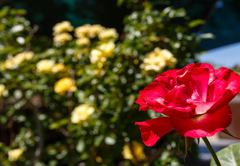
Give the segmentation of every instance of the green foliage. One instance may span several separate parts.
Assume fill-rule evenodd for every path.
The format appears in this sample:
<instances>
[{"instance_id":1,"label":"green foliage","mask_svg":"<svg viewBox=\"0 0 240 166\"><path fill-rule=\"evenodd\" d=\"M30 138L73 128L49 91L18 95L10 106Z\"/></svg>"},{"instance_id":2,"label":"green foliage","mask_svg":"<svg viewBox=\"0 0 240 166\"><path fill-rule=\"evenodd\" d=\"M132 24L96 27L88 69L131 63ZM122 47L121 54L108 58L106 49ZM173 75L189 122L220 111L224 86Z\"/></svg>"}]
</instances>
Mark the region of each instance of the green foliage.
<instances>
[{"instance_id":1,"label":"green foliage","mask_svg":"<svg viewBox=\"0 0 240 166\"><path fill-rule=\"evenodd\" d=\"M171 155L168 151L164 151L161 155L161 157L155 162L155 166L181 166L181 165L177 159L173 156L171 156Z\"/></svg>"},{"instance_id":2,"label":"green foliage","mask_svg":"<svg viewBox=\"0 0 240 166\"><path fill-rule=\"evenodd\" d=\"M162 139L156 147L152 148L144 147L144 150L138 151L139 147L135 147L131 142L142 142L138 127L133 126L135 122L162 115L148 113L149 117L138 111L139 107L135 102L140 91L160 73L174 67L175 63L177 68L196 61L196 53L201 50L198 44L200 39L196 34L191 32L189 25L193 26L186 16L186 12L183 8L177 9L169 7L161 11L154 10L151 5L146 5L143 10L134 12L125 18L124 22L125 26L124 31L119 37L115 34L104 38L92 35L89 30L92 26L86 24L87 30L86 36L90 43L77 44L78 39L83 38L82 34L78 36L75 28L75 39L70 31L67 38L56 39L58 35L64 33L55 31L52 46L46 49L49 42L46 38L33 38L34 32L24 17L25 11L7 8L3 8L0 12L1 23L0 42L1 67L0 82L3 88L0 103L1 107L0 112L1 134L0 141L5 143L0 143L0 163L7 166L13 163L20 166L28 164L41 165L77 165L82 162L88 165L113 165L123 162L130 165L143 164L148 165L154 161L149 159L156 151L160 151L157 157L163 154L159 161L161 165L179 163L172 154L176 152L176 135L171 134L166 140ZM168 66L163 58L162 62L165 64L159 71L143 69L148 54L153 52L158 47L158 53L162 55L161 49L167 49L175 61ZM10 163L6 153L11 149L20 149L24 151L21 157ZM127 158L122 154L123 146L130 142L130 153L134 159ZM61 70L55 66L64 65ZM101 31L107 30L100 26ZM19 42L19 36L23 42ZM17 25L18 29L13 30Z\"/></svg>"},{"instance_id":3,"label":"green foliage","mask_svg":"<svg viewBox=\"0 0 240 166\"><path fill-rule=\"evenodd\" d=\"M239 159L240 151L240 144L238 143L230 145L229 146L221 150L216 153L219 160L221 164L221 165L225 165L232 166L240 165L240 157ZM214 160L211 161L211 166L216 166L216 164Z\"/></svg>"},{"instance_id":4,"label":"green foliage","mask_svg":"<svg viewBox=\"0 0 240 166\"><path fill-rule=\"evenodd\" d=\"M170 50L175 56L178 60L177 68L183 67L186 63L197 62L196 57L196 52L200 52L201 48L198 45L203 36L199 37L194 33L191 33L191 30L188 25L194 21L189 22L185 16L186 16L185 10L182 8L175 10L170 7L166 7L163 11L151 10L146 10L138 12L135 11L124 20L126 37L121 46L122 54L127 55L135 54L142 59L146 52L150 52L152 50L157 46ZM208 38L209 36L204 35Z\"/></svg>"},{"instance_id":5,"label":"green foliage","mask_svg":"<svg viewBox=\"0 0 240 166\"><path fill-rule=\"evenodd\" d=\"M2 60L6 59L6 55L11 54L15 54L24 50L27 46L28 45L31 38L30 32L31 30L30 23L27 19L23 17L26 12L25 10L19 9L11 9L8 7L4 7L0 12L0 50L1 48L0 54L1 60Z\"/></svg>"}]
</instances>

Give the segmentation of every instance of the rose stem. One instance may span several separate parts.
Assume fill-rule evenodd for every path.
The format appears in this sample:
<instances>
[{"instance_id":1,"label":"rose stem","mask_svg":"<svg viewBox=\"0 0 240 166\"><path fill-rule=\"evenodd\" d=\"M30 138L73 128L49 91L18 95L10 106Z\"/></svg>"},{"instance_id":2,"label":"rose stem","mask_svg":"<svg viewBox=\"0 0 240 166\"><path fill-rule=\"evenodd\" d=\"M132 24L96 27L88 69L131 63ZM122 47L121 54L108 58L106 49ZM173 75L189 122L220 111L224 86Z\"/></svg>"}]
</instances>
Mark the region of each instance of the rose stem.
<instances>
[{"instance_id":1,"label":"rose stem","mask_svg":"<svg viewBox=\"0 0 240 166\"><path fill-rule=\"evenodd\" d=\"M211 153L214 160L217 165L217 166L221 166L221 165L216 154L211 145L207 138L208 137L202 137L202 138L210 152Z\"/></svg>"}]
</instances>

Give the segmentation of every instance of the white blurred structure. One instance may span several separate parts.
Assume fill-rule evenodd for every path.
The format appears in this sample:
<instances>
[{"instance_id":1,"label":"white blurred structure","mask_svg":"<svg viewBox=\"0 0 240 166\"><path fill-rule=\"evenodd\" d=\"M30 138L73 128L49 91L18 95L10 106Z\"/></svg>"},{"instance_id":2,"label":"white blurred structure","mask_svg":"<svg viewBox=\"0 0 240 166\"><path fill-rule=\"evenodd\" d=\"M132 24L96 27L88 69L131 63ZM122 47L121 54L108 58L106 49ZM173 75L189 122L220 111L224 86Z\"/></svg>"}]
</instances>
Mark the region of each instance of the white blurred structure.
<instances>
[{"instance_id":1,"label":"white blurred structure","mask_svg":"<svg viewBox=\"0 0 240 166\"><path fill-rule=\"evenodd\" d=\"M204 54L199 56L200 63L201 62L209 63L217 67L223 67L232 68L236 65L240 65L240 42L236 42L238 43L231 44L224 46L216 48L209 50Z\"/></svg>"}]
</instances>

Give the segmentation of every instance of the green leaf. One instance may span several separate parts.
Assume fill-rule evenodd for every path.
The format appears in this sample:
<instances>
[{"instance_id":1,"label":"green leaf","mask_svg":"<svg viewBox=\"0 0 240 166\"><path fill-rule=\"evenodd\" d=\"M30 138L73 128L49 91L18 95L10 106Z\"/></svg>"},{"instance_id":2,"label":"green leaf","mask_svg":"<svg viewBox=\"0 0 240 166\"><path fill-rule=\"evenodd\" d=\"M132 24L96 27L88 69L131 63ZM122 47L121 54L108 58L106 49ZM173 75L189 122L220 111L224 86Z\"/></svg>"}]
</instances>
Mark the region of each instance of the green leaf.
<instances>
[{"instance_id":1,"label":"green leaf","mask_svg":"<svg viewBox=\"0 0 240 166\"><path fill-rule=\"evenodd\" d=\"M190 22L189 22L188 26L191 28L195 27L199 25L205 24L205 21L200 19L195 19L197 20L194 20Z\"/></svg>"},{"instance_id":2,"label":"green leaf","mask_svg":"<svg viewBox=\"0 0 240 166\"><path fill-rule=\"evenodd\" d=\"M98 147L101 143L103 141L104 137L103 135L98 135L100 136L96 136L94 140L94 146Z\"/></svg>"},{"instance_id":3,"label":"green leaf","mask_svg":"<svg viewBox=\"0 0 240 166\"><path fill-rule=\"evenodd\" d=\"M216 153L220 162L222 166L239 166L240 164L240 143L235 143L237 144L233 144L221 150ZM210 165L213 166L217 166L214 160L212 160Z\"/></svg>"},{"instance_id":4,"label":"green leaf","mask_svg":"<svg viewBox=\"0 0 240 166\"><path fill-rule=\"evenodd\" d=\"M174 17L184 17L186 14L186 10L184 8L180 8L180 9L175 10Z\"/></svg>"},{"instance_id":5,"label":"green leaf","mask_svg":"<svg viewBox=\"0 0 240 166\"><path fill-rule=\"evenodd\" d=\"M69 120L70 119L64 119L60 120L56 122L49 125L49 129L54 130L52 129L57 129L67 124L68 124Z\"/></svg>"},{"instance_id":6,"label":"green leaf","mask_svg":"<svg viewBox=\"0 0 240 166\"><path fill-rule=\"evenodd\" d=\"M121 6L125 0L118 0L117 2L117 6Z\"/></svg>"},{"instance_id":7,"label":"green leaf","mask_svg":"<svg viewBox=\"0 0 240 166\"><path fill-rule=\"evenodd\" d=\"M8 120L6 116L0 116L0 123L2 124L6 124Z\"/></svg>"}]
</instances>

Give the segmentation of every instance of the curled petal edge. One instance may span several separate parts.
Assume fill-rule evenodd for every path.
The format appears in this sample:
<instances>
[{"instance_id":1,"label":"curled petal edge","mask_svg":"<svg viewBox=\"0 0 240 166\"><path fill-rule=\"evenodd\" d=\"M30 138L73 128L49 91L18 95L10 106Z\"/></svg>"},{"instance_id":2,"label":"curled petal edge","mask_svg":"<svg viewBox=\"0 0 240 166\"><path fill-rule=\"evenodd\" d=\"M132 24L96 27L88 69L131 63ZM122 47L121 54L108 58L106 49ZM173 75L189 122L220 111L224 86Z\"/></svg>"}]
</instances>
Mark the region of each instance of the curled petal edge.
<instances>
[{"instance_id":1,"label":"curled petal edge","mask_svg":"<svg viewBox=\"0 0 240 166\"><path fill-rule=\"evenodd\" d=\"M169 132L174 129L172 125L169 117L159 117L161 118L157 118L142 122L135 122L135 125L139 125L140 127L141 135L143 142L146 146L153 146L161 137Z\"/></svg>"}]
</instances>

